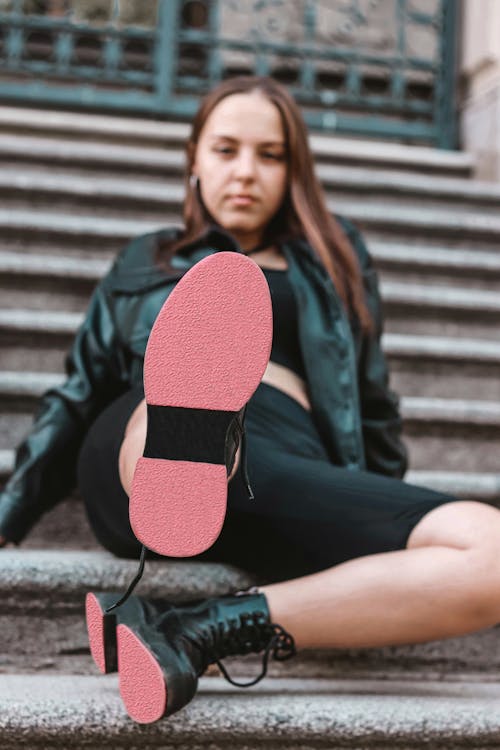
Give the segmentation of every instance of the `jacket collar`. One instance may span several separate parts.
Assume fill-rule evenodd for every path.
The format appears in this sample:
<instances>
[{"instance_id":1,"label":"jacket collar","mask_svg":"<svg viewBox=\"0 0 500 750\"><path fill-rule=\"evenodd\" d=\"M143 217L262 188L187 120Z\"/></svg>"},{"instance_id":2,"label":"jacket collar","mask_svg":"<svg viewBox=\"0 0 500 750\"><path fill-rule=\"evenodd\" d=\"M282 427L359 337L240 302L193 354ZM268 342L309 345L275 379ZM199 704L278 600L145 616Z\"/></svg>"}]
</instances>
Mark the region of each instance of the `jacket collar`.
<instances>
[{"instance_id":1,"label":"jacket collar","mask_svg":"<svg viewBox=\"0 0 500 750\"><path fill-rule=\"evenodd\" d=\"M212 222L201 236L183 247L180 252L182 255L188 254L198 247L203 247L212 248L216 251L234 251L243 253L241 246L230 232L215 222ZM284 252L284 245L286 245L291 251L304 257L320 268L323 272L323 265L304 236L297 237L288 237L282 241L281 248Z\"/></svg>"},{"instance_id":2,"label":"jacket collar","mask_svg":"<svg viewBox=\"0 0 500 750\"><path fill-rule=\"evenodd\" d=\"M173 273L167 273L161 269L154 266L148 266L141 269L124 269L107 282L112 286L112 293L124 292L129 293L144 291L157 287L182 276L186 268ZM231 233L216 223L211 223L206 229L201 236L181 248L177 254L185 258L199 249L217 252L222 251L232 251L244 253L239 244ZM305 238L301 236L287 238L282 241L281 248L285 255L298 256L323 269L320 261ZM173 234L178 238L183 231L177 226Z\"/></svg>"},{"instance_id":3,"label":"jacket collar","mask_svg":"<svg viewBox=\"0 0 500 750\"><path fill-rule=\"evenodd\" d=\"M240 246L232 234L215 222L212 222L201 236L181 248L181 254L188 254L194 249L200 246L212 248L215 250L243 252Z\"/></svg>"}]
</instances>

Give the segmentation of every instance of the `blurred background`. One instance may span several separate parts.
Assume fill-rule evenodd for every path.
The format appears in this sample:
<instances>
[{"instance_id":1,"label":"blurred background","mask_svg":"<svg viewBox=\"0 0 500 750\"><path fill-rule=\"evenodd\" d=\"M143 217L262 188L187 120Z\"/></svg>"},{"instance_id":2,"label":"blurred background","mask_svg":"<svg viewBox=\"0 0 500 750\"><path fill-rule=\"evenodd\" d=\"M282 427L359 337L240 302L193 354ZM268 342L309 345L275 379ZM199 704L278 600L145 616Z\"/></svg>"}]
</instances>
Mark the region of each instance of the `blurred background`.
<instances>
[{"instance_id":1,"label":"blurred background","mask_svg":"<svg viewBox=\"0 0 500 750\"><path fill-rule=\"evenodd\" d=\"M332 211L351 218L363 232L378 269L386 317L383 346L390 363L392 387L399 393L411 465L406 480L500 506L500 0L33 0L0 0L0 487L13 469L14 450L30 427L39 395L64 378L64 358L95 286L119 250L134 236L163 226L182 225L184 145L200 96L224 77L250 73L272 76L287 86L299 104L307 124L317 172ZM113 559L97 547L76 493L45 517L18 550L2 550L0 573L0 672L11 674L0 683L0 713L15 721L4 707L12 684L26 702L22 728L0 736L1 748L45 745L43 726L69 748L84 739L97 748L114 743L114 715L98 708L97 687L89 682L92 669L83 622L83 599L87 588L124 588L135 571L136 562ZM309 677L402 675L485 681L498 678L498 649L493 632L424 646L304 655L298 666L271 665L270 675ZM146 589L155 593L206 595L253 582L228 565L152 563ZM402 713L413 747L423 746L439 723L414 719L411 706ZM55 685L42 680L69 675L58 697L60 712L42 702ZM222 722L234 696L224 695L212 715ZM309 743L290 738L279 715L282 747ZM385 731L384 705L376 703L377 730ZM250 748L253 728L251 717L240 735ZM231 664L231 674L249 676L246 664ZM197 746L206 742L202 720ZM360 692L378 692L371 683ZM266 696L266 706L281 713ZM488 711L492 723L499 712Z\"/></svg>"}]
</instances>

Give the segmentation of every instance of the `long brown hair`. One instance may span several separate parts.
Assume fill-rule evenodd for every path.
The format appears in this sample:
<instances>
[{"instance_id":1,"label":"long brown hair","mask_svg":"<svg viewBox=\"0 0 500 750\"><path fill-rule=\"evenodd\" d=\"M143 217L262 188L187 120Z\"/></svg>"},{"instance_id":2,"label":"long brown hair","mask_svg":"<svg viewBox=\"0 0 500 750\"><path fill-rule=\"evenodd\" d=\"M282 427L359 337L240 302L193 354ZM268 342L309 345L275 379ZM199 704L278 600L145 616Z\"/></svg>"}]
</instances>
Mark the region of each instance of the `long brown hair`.
<instances>
[{"instance_id":1,"label":"long brown hair","mask_svg":"<svg viewBox=\"0 0 500 750\"><path fill-rule=\"evenodd\" d=\"M184 232L174 241L165 241L158 247L156 262L169 270L171 257L185 245L195 241L202 236L213 222L203 203L199 190L193 188L189 180L201 131L210 113L223 98L238 93L262 92L277 107L281 115L285 136L288 161L288 187L282 205L265 229L263 240L274 245L280 238L303 235L325 267L347 310L357 318L363 330L370 331L373 325L371 316L365 301L361 272L356 253L339 223L327 208L323 190L315 174L312 154L309 146L306 127L299 108L292 97L282 85L268 76L245 76L228 77L203 97L192 123L191 133L186 144L185 200L183 208Z\"/></svg>"}]
</instances>

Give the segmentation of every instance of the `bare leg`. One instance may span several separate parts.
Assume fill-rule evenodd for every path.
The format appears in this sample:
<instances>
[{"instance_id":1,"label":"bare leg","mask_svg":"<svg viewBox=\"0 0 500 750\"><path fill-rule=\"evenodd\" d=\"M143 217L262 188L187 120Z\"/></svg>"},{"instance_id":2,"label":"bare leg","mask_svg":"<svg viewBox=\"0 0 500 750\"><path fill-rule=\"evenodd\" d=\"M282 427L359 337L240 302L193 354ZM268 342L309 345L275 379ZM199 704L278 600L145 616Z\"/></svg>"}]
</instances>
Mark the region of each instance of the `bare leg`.
<instances>
[{"instance_id":1,"label":"bare leg","mask_svg":"<svg viewBox=\"0 0 500 750\"><path fill-rule=\"evenodd\" d=\"M259 587L267 597L272 621L280 624L293 635L297 648L320 648L371 647L423 642L460 635L491 627L500 620L500 567L498 559L500 540L500 511L486 503L458 501L435 508L424 516L411 532L407 549L356 558L320 572L291 580Z\"/></svg>"},{"instance_id":2,"label":"bare leg","mask_svg":"<svg viewBox=\"0 0 500 750\"><path fill-rule=\"evenodd\" d=\"M127 495L130 496L130 491L135 468L137 461L143 454L146 438L147 416L147 412L145 399L143 399L136 408L129 419L125 431L119 455L119 474L122 485ZM234 465L228 481L233 477L238 467L240 452L240 445L237 451Z\"/></svg>"},{"instance_id":3,"label":"bare leg","mask_svg":"<svg viewBox=\"0 0 500 750\"><path fill-rule=\"evenodd\" d=\"M423 642L465 634L492 626L500 621L500 565L498 559L500 540L500 510L484 503L459 501L432 509L410 533L406 549L356 558L317 573L258 588L266 595L272 619L291 633L298 648L345 647L371 647ZM131 416L127 426L119 457L120 478L125 490L129 494L136 461L143 453L146 431L146 406L143 400ZM231 477L238 468L239 449Z\"/></svg>"}]
</instances>

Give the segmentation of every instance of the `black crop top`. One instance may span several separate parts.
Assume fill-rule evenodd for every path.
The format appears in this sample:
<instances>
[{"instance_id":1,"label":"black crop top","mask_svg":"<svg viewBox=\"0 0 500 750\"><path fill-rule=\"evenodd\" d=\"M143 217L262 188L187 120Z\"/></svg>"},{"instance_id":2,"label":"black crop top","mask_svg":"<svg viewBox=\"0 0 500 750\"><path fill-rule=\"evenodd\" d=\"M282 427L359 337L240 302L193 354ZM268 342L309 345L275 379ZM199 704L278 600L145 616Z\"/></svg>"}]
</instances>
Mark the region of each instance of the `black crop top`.
<instances>
[{"instance_id":1,"label":"black crop top","mask_svg":"<svg viewBox=\"0 0 500 750\"><path fill-rule=\"evenodd\" d=\"M299 344L297 307L293 291L287 277L286 269L275 269L260 267L265 274L270 289L273 312L273 336L270 360L289 368L302 378L306 379L304 364Z\"/></svg>"}]
</instances>

